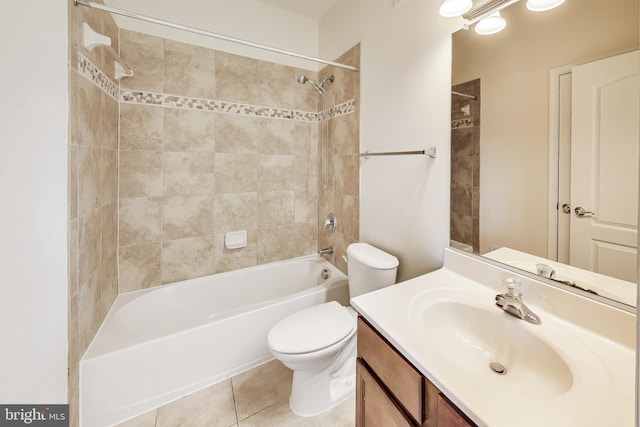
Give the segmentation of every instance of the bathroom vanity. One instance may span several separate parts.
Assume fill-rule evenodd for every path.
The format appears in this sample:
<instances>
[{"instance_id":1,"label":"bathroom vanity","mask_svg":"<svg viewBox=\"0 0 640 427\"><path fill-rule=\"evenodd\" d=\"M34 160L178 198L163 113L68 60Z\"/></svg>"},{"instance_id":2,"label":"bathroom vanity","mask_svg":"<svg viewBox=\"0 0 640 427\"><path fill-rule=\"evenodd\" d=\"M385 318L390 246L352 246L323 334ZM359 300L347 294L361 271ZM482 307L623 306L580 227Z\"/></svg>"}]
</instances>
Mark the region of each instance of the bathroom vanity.
<instances>
[{"instance_id":1,"label":"bathroom vanity","mask_svg":"<svg viewBox=\"0 0 640 427\"><path fill-rule=\"evenodd\" d=\"M388 427L413 426L444 427L467 427L475 425L454 405L425 377L361 317L358 320L358 354L356 380L356 427L366 427L383 426Z\"/></svg>"},{"instance_id":2,"label":"bathroom vanity","mask_svg":"<svg viewBox=\"0 0 640 427\"><path fill-rule=\"evenodd\" d=\"M356 396L357 427L392 426L463 427L552 426L570 427L633 426L635 401L635 316L632 312L578 295L458 251L446 249L444 267L439 270L378 291L352 298L351 304L358 312L358 354ZM522 301L540 320L540 324L531 323L515 316L496 304L496 296L505 296L506 285L517 279L521 284Z\"/></svg>"}]
</instances>

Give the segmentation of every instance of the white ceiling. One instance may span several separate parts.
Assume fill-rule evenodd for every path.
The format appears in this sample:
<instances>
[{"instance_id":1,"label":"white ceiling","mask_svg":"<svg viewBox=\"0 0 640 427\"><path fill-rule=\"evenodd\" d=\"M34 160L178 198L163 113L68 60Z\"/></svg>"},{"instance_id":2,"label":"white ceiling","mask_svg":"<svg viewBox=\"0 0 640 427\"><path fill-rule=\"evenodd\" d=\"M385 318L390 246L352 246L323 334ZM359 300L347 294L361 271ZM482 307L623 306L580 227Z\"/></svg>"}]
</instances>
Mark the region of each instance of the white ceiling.
<instances>
[{"instance_id":1,"label":"white ceiling","mask_svg":"<svg viewBox=\"0 0 640 427\"><path fill-rule=\"evenodd\" d=\"M314 19L319 20L340 0L256 0L262 3L266 4L285 10Z\"/></svg>"}]
</instances>

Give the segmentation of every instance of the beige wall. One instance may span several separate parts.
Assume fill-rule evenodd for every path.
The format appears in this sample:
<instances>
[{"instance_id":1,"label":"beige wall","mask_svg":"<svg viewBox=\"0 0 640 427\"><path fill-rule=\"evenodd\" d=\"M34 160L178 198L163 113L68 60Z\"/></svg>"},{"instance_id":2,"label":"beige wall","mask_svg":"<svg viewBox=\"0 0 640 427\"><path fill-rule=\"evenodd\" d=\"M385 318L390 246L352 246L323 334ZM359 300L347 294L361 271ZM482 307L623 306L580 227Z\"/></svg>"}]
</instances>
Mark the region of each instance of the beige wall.
<instances>
[{"instance_id":1,"label":"beige wall","mask_svg":"<svg viewBox=\"0 0 640 427\"><path fill-rule=\"evenodd\" d=\"M519 2L502 12L508 24L504 31L492 36L478 36L473 30L456 32L453 37L453 85L480 78L482 83L482 101L480 202L480 251L485 252L501 246L507 246L541 256L547 256L548 147L549 70L560 66L580 63L638 47L638 2L634 0L617 0L613 2L604 2L597 0L582 0L565 3L556 9L542 13L534 13L527 10L524 2Z\"/></svg>"},{"instance_id":2,"label":"beige wall","mask_svg":"<svg viewBox=\"0 0 640 427\"><path fill-rule=\"evenodd\" d=\"M100 89L94 82L78 73L78 49L82 42L81 24L86 21L94 30L112 37L117 48L118 30L110 15L84 7L76 7L68 0L69 25L69 59L71 67L69 73L69 313L68 321L69 337L69 402L71 406L71 425L77 424L78 382L78 363L118 293L117 268L117 158L118 100ZM96 49L90 53L81 48L90 61L107 75L113 71L113 62L105 49Z\"/></svg>"},{"instance_id":3,"label":"beige wall","mask_svg":"<svg viewBox=\"0 0 640 427\"><path fill-rule=\"evenodd\" d=\"M347 267L343 257L349 244L359 241L359 147L360 135L359 122L360 100L360 73L332 66L328 66L321 70L319 79L322 81L331 75L335 76L335 82L326 85L329 95L330 105L340 105L351 100L355 100L354 113L331 117L329 124L329 135L330 171L327 189L324 188L318 179L319 198L318 213L318 238L320 248L333 247L335 253L327 258L342 271L347 273ZM360 44L340 56L336 61L360 68ZM338 225L336 232L331 233L323 229L324 222L330 212L336 214ZM319 126L318 131L318 159L321 155L321 130Z\"/></svg>"},{"instance_id":4,"label":"beige wall","mask_svg":"<svg viewBox=\"0 0 640 427\"><path fill-rule=\"evenodd\" d=\"M134 32L121 30L121 55L135 69L136 77L122 81L124 101L121 105L120 136L119 285L122 292L290 258L317 252L318 236L317 93L310 84L300 85L295 80L301 73L316 81L317 73L180 43ZM353 113L332 117L331 123L348 122L335 131L345 133L343 143L353 147L358 134L347 128L358 124ZM224 232L247 230L249 245L244 248L230 250L224 247ZM340 73L334 85L327 85L328 92L341 91L335 103L353 100L353 79L347 84ZM198 108L183 97L193 97L212 107ZM134 92L152 93L156 100L150 103ZM357 197L357 178L348 192L350 198ZM352 209L345 224L357 224ZM342 169L338 169L335 182L342 183ZM350 87L347 95L342 87Z\"/></svg>"}]
</instances>

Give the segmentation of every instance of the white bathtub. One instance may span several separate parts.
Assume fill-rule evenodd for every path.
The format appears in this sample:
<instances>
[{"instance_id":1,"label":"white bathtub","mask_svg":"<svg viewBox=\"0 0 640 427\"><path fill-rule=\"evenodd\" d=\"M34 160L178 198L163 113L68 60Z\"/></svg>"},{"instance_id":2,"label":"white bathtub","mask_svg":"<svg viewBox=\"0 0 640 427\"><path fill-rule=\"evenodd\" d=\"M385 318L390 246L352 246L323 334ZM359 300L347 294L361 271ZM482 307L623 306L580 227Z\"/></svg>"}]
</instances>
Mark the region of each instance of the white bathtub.
<instances>
[{"instance_id":1,"label":"white bathtub","mask_svg":"<svg viewBox=\"0 0 640 427\"><path fill-rule=\"evenodd\" d=\"M267 347L267 334L271 327L285 316L306 307L332 300L348 305L348 286L346 276L329 263L313 255L185 281L163 286L119 295L80 363L80 425L84 427L111 426L273 359ZM328 279L321 279L323 269L331 272Z\"/></svg>"}]
</instances>

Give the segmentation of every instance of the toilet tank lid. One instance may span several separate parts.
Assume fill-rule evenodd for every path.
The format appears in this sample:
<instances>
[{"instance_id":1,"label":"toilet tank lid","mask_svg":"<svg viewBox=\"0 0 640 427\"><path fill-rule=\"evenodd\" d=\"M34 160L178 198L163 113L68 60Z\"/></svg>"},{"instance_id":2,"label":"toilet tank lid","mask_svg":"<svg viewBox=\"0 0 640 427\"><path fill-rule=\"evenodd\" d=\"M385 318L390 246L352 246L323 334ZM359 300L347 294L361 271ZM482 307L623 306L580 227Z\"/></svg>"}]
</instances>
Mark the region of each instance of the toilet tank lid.
<instances>
[{"instance_id":1,"label":"toilet tank lid","mask_svg":"<svg viewBox=\"0 0 640 427\"><path fill-rule=\"evenodd\" d=\"M394 256L385 252L366 243L359 242L349 245L347 249L348 259L355 259L364 264L373 268L382 269L390 269L398 267L399 263L398 259Z\"/></svg>"}]
</instances>

